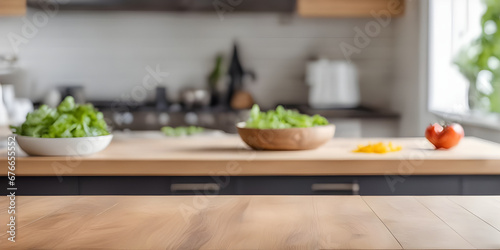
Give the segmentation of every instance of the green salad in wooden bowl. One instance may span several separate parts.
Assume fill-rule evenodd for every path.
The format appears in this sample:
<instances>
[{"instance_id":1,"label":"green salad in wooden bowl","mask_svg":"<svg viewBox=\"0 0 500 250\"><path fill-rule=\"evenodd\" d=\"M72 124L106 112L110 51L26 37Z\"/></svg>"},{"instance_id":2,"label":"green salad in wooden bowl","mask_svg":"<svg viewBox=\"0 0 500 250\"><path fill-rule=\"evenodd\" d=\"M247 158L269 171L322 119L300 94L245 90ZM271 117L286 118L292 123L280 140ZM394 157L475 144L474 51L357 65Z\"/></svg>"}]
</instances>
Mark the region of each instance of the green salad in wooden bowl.
<instances>
[{"instance_id":1,"label":"green salad in wooden bowl","mask_svg":"<svg viewBox=\"0 0 500 250\"><path fill-rule=\"evenodd\" d=\"M325 117L318 115L309 116L298 112L294 110L287 110L283 107L279 106L274 110L270 110L266 112L260 111L259 105L254 105L251 110L249 119L245 122L237 124L238 132L243 141L253 149L266 150L299 150L314 149L322 145L334 137L335 125L329 123Z\"/></svg>"}]
</instances>

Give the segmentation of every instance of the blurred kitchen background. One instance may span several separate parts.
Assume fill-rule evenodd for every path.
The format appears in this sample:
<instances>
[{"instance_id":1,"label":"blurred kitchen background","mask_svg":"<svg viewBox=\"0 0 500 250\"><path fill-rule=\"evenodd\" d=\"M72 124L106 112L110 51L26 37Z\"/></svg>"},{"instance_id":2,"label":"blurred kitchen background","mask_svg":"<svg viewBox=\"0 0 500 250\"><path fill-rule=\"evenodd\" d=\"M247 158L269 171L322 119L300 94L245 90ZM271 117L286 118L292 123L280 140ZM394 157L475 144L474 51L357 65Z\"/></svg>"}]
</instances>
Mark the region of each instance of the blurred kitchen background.
<instances>
[{"instance_id":1,"label":"blurred kitchen background","mask_svg":"<svg viewBox=\"0 0 500 250\"><path fill-rule=\"evenodd\" d=\"M422 136L426 126L433 121L457 121L463 123L467 134L500 142L498 113L488 107L477 112L465 98L469 85L447 86L455 80L447 70L455 70L452 55L445 58L452 69L439 68L439 51L457 47L452 39L468 32L452 27L451 22L466 13L467 19L459 24L470 29L472 23L481 31L480 18L487 5L481 0L405 0L325 0L233 1L217 0L195 1L177 0L168 2L151 0L81 1L28 1L28 9L18 8L17 0L1 0L0 8L0 75L5 105L12 121L19 123L23 119L14 116L29 111L28 101L37 106L44 103L54 105L66 95L72 95L79 102L91 102L105 113L108 123L116 130L148 130L168 126L196 125L235 133L234 123L246 119L248 107L257 102L265 110L281 105L311 114L320 113L336 124L338 137L371 137ZM443 43L436 43L435 33L450 39L438 38ZM450 88L462 88L461 92L448 92Z\"/></svg>"}]
</instances>

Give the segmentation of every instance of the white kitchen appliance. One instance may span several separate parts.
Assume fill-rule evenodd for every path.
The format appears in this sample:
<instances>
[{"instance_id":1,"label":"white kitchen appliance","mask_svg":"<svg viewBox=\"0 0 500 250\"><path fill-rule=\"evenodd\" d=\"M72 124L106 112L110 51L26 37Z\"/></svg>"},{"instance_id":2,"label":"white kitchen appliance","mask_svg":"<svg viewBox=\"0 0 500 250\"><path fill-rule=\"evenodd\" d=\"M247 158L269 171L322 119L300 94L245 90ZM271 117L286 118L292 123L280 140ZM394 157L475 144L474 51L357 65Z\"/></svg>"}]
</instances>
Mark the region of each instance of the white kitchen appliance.
<instances>
[{"instance_id":1,"label":"white kitchen appliance","mask_svg":"<svg viewBox=\"0 0 500 250\"><path fill-rule=\"evenodd\" d=\"M354 64L346 61L335 61L324 59L320 59L308 63L306 71L306 81L310 88L308 101L310 106L314 108L353 108L359 106L360 99L357 68Z\"/></svg>"},{"instance_id":2,"label":"white kitchen appliance","mask_svg":"<svg viewBox=\"0 0 500 250\"><path fill-rule=\"evenodd\" d=\"M22 124L25 120L27 114L33 110L33 104L27 97L29 97L27 72L17 65L18 57L15 55L0 55L0 89L1 87L0 96L0 125L14 125L16 126ZM16 98L16 93L24 97L25 98Z\"/></svg>"}]
</instances>

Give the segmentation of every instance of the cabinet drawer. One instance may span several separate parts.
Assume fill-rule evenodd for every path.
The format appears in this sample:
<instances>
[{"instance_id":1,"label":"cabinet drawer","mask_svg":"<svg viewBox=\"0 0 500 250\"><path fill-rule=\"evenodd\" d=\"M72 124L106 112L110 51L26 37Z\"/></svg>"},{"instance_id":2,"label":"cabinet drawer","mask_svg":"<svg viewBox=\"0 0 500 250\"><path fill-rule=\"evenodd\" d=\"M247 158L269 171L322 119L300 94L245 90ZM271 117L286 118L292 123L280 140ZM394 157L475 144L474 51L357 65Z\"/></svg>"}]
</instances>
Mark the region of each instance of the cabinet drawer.
<instances>
[{"instance_id":1,"label":"cabinet drawer","mask_svg":"<svg viewBox=\"0 0 500 250\"><path fill-rule=\"evenodd\" d=\"M364 177L359 177L360 191L360 195L461 195L461 180L460 176L411 176L407 177L397 176L366 176Z\"/></svg>"},{"instance_id":2,"label":"cabinet drawer","mask_svg":"<svg viewBox=\"0 0 500 250\"><path fill-rule=\"evenodd\" d=\"M79 177L80 191L80 195L164 195L169 194L169 189L170 181L168 177L121 176L120 177L108 176L101 177Z\"/></svg>"},{"instance_id":3,"label":"cabinet drawer","mask_svg":"<svg viewBox=\"0 0 500 250\"><path fill-rule=\"evenodd\" d=\"M245 195L331 195L356 194L358 187L357 182L355 177L299 177L277 176L271 176L267 177L240 177L238 180L237 193Z\"/></svg>"},{"instance_id":4,"label":"cabinet drawer","mask_svg":"<svg viewBox=\"0 0 500 250\"><path fill-rule=\"evenodd\" d=\"M74 177L66 176L58 178L59 177L38 177L18 176L15 181L16 187L16 195L79 195L78 184L78 177ZM8 182L6 176L4 181L2 181L3 185L1 193L3 195L8 195Z\"/></svg>"},{"instance_id":5,"label":"cabinet drawer","mask_svg":"<svg viewBox=\"0 0 500 250\"><path fill-rule=\"evenodd\" d=\"M209 177L172 177L171 182L169 188L170 193L174 195L235 195L235 188L236 177L232 176L215 176Z\"/></svg>"}]
</instances>

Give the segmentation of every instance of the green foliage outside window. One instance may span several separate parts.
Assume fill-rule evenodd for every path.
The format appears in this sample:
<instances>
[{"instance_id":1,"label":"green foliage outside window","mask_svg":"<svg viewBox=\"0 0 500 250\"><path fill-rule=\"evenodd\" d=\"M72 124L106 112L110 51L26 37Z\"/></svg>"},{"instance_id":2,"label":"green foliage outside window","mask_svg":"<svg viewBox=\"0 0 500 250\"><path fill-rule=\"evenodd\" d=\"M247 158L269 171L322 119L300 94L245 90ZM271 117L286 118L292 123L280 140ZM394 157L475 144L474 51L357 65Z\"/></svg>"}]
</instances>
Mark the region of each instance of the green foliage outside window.
<instances>
[{"instance_id":1,"label":"green foliage outside window","mask_svg":"<svg viewBox=\"0 0 500 250\"><path fill-rule=\"evenodd\" d=\"M500 1L496 0L482 0L486 4L487 8L481 19L481 35L476 39L462 49L456 56L454 63L458 66L461 73L467 78L470 83L469 92L469 105L472 110L477 110L500 113L500 19Z\"/></svg>"}]
</instances>

